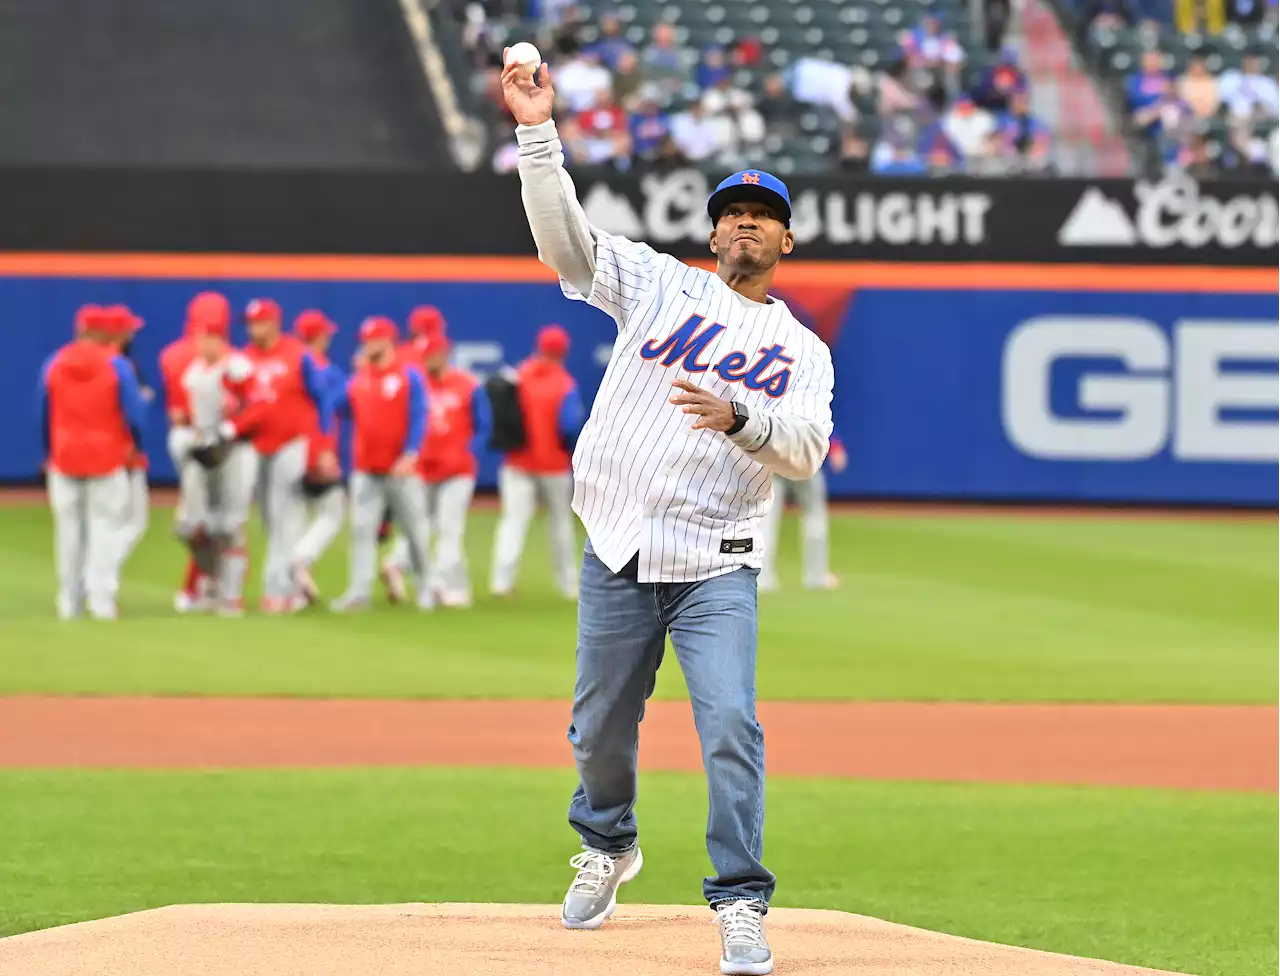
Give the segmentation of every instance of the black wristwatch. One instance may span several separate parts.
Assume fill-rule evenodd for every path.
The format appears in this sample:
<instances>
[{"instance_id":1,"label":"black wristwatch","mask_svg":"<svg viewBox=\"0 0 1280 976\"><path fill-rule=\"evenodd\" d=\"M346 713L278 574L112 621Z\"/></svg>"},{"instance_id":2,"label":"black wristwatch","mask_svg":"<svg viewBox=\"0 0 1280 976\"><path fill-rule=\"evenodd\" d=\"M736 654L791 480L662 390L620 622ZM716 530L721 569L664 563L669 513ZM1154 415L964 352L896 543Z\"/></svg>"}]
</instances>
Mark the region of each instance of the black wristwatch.
<instances>
[{"instance_id":1,"label":"black wristwatch","mask_svg":"<svg viewBox=\"0 0 1280 976\"><path fill-rule=\"evenodd\" d=\"M734 415L734 422L730 428L724 432L728 435L732 435L741 431L747 423L750 415L747 407L743 404L737 401L731 401Z\"/></svg>"}]
</instances>

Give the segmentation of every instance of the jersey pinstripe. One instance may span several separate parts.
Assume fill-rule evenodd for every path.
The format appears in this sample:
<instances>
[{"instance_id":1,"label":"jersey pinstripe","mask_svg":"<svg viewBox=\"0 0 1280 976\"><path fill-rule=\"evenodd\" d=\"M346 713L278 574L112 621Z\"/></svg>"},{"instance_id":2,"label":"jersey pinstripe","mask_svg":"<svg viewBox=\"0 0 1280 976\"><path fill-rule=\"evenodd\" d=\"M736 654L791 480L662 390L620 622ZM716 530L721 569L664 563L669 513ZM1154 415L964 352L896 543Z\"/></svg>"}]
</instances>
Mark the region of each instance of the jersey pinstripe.
<instances>
[{"instance_id":1,"label":"jersey pinstripe","mask_svg":"<svg viewBox=\"0 0 1280 976\"><path fill-rule=\"evenodd\" d=\"M687 582L715 577L744 565L760 567L764 544L760 521L771 503L771 472L717 431L689 429L694 419L669 402L675 378L685 379L719 396L744 403L753 412L792 413L819 424L830 437L833 370L827 345L795 319L780 299L764 305L743 298L711 272L691 267L644 244L597 232L594 278L589 296L562 280L565 296L595 305L615 320L619 334L589 417L574 451L574 509L585 525L597 556L616 573L638 552L640 582ZM724 551L726 541L752 539L752 552Z\"/></svg>"}]
</instances>

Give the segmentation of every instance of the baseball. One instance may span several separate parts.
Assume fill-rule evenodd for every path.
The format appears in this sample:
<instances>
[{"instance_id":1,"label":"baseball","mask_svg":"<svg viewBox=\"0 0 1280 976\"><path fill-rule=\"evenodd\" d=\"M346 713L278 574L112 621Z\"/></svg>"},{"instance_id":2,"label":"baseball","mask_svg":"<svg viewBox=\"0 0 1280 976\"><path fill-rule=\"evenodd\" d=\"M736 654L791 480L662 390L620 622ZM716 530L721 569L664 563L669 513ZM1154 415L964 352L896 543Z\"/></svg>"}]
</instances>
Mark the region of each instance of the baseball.
<instances>
[{"instance_id":1,"label":"baseball","mask_svg":"<svg viewBox=\"0 0 1280 976\"><path fill-rule=\"evenodd\" d=\"M542 63L540 54L536 46L529 42L518 42L508 49L505 63L509 66L518 65L525 74L532 75L536 73Z\"/></svg>"}]
</instances>

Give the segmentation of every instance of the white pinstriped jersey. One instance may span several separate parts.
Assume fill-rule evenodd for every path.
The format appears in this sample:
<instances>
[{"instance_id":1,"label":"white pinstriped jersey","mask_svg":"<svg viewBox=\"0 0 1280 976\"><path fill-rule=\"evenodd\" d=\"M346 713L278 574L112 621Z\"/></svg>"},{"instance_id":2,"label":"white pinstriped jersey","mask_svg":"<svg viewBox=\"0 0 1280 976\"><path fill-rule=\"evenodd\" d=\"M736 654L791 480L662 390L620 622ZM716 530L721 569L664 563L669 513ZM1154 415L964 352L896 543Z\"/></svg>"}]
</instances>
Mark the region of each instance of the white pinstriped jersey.
<instances>
[{"instance_id":1,"label":"white pinstriped jersey","mask_svg":"<svg viewBox=\"0 0 1280 976\"><path fill-rule=\"evenodd\" d=\"M715 577L745 565L759 568L764 544L760 521L771 503L771 473L719 431L689 429L696 418L669 402L675 378L685 379L721 397L744 403L751 412L792 413L819 424L830 438L833 371L829 349L777 299L765 305L741 297L712 272L690 267L643 244L596 231L595 276L589 296L561 280L567 297L588 302L613 317L620 331L595 401L574 453L574 510L584 523L596 555L616 574L638 553L640 582L687 582ZM752 539L751 552L740 543Z\"/></svg>"}]
</instances>

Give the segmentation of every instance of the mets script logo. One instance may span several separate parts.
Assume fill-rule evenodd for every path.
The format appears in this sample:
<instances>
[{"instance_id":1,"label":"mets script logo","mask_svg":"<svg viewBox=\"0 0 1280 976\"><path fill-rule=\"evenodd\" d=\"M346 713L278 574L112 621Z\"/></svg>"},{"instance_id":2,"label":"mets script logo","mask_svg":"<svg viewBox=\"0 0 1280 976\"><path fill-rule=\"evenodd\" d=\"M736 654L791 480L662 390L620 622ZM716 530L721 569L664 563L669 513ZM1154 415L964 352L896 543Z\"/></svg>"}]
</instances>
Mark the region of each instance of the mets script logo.
<instances>
[{"instance_id":1,"label":"mets script logo","mask_svg":"<svg viewBox=\"0 0 1280 976\"><path fill-rule=\"evenodd\" d=\"M704 326L705 317L695 314L664 340L648 340L640 349L640 356L647 360L661 359L661 366L670 367L678 363L688 373L701 373L710 369L726 382L740 382L747 389L764 391L768 396L778 398L786 392L792 375L789 366L795 359L784 355L785 347L779 344L759 348L756 359L751 364L747 354L737 350L729 352L714 365L698 361L706 348L726 327L720 323L711 323ZM770 372L777 364L783 367Z\"/></svg>"},{"instance_id":2,"label":"mets script logo","mask_svg":"<svg viewBox=\"0 0 1280 976\"><path fill-rule=\"evenodd\" d=\"M741 182L745 184L760 184L760 178L759 174L752 172L745 172L741 178Z\"/></svg>"}]
</instances>

